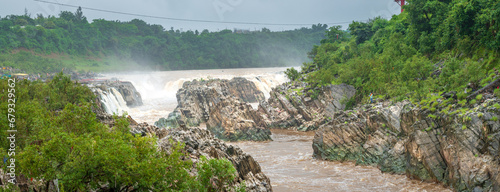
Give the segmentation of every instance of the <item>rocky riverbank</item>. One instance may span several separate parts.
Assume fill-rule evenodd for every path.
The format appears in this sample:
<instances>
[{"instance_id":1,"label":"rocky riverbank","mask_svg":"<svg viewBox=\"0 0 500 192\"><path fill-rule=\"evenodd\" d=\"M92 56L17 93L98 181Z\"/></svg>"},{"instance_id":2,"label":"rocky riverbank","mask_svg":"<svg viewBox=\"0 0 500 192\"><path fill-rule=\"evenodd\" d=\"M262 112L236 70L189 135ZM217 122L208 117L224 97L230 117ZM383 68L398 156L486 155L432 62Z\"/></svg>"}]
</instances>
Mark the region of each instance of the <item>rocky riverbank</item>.
<instances>
[{"instance_id":1,"label":"rocky riverbank","mask_svg":"<svg viewBox=\"0 0 500 192\"><path fill-rule=\"evenodd\" d=\"M206 81L200 81L196 80L184 83L182 88L178 91L176 95L178 103L176 109L165 118L161 119L155 123L156 126L174 128L184 125L191 127L199 126L202 123L207 123L207 129L221 139L234 141L239 140L248 140L261 141L270 140L271 133L262 121L262 117L245 102L257 102L264 99L264 94L258 90L254 83L243 78L234 78L230 80L213 79Z\"/></svg>"},{"instance_id":2,"label":"rocky riverbank","mask_svg":"<svg viewBox=\"0 0 500 192\"><path fill-rule=\"evenodd\" d=\"M496 191L500 190L499 158L500 124L498 120L500 113L500 100L493 98L475 104L471 104L469 109L462 103L455 103L437 95L430 103L414 104L407 101L392 104L388 103L381 103L362 106L353 110L339 111L334 114L332 119L318 129L313 142L314 157L327 160L354 161L360 164L365 164L377 166L383 171L401 174L405 174L410 177L427 181L436 181L452 187L458 191Z\"/></svg>"},{"instance_id":3,"label":"rocky riverbank","mask_svg":"<svg viewBox=\"0 0 500 192\"><path fill-rule=\"evenodd\" d=\"M257 192L261 192L272 191L272 187L269 179L262 171L259 163L254 160L253 157L243 152L239 147L227 144L220 140L215 138L213 134L209 131L194 127L189 128L182 126L173 129L161 128L145 123L138 123L129 116L128 117L130 125L131 133L137 136L146 136L159 138L157 144L160 149L168 154L172 144L170 140L183 143L189 159L193 162L192 174L198 174L195 165L203 155L209 159L215 158L219 159L224 158L230 161L236 169L238 176L235 186L245 182L246 191ZM102 110L97 109L97 119L113 128L115 122L112 116L103 112Z\"/></svg>"},{"instance_id":4,"label":"rocky riverbank","mask_svg":"<svg viewBox=\"0 0 500 192\"><path fill-rule=\"evenodd\" d=\"M266 126L272 128L297 130L302 131L310 131L318 129L320 125L326 123L327 119L332 116L334 112L345 109L346 105L351 97L355 95L355 89L351 86L343 84L337 85L332 85L321 87L310 87L305 83L300 84L296 82L289 82L275 88L270 92L271 97L266 101L261 101L258 110Z\"/></svg>"}]
</instances>

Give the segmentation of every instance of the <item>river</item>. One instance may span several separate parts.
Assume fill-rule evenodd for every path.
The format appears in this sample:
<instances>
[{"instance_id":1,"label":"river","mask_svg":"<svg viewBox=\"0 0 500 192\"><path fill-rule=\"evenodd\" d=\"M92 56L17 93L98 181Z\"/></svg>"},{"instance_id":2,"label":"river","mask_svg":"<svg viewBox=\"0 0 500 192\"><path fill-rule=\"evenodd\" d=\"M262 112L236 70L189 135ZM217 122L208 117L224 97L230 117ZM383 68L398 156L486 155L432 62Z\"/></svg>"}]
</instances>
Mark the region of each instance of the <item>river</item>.
<instances>
[{"instance_id":1,"label":"river","mask_svg":"<svg viewBox=\"0 0 500 192\"><path fill-rule=\"evenodd\" d=\"M410 179L403 175L386 174L374 167L366 166L358 166L350 162L339 162L323 161L312 158L312 140L314 136L313 132L306 133L293 131L279 130L273 130L272 141L266 142L232 142L231 144L236 145L252 156L258 161L263 171L270 179L274 191L430 191L452 191L436 183L427 183ZM142 95L144 105L128 109L128 113L137 121L152 124L161 117L166 117L176 106L176 98L175 94L184 82L196 79L209 79L213 78L228 79L235 77L243 77L255 83L259 89L265 93L267 99L271 88L285 82L286 78L283 72L286 68L253 68L251 69L228 69L206 70L177 71L130 73L104 74L106 78L116 77L120 80L130 81Z\"/></svg>"}]
</instances>

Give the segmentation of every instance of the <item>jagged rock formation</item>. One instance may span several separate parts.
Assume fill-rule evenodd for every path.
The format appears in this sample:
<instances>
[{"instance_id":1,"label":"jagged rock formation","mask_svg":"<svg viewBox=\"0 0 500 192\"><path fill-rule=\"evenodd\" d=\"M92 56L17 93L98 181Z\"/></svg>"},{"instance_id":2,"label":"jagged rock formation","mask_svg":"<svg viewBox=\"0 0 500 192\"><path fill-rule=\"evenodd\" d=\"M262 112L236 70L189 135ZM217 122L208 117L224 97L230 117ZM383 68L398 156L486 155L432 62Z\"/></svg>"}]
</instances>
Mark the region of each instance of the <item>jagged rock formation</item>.
<instances>
[{"instance_id":1,"label":"jagged rock formation","mask_svg":"<svg viewBox=\"0 0 500 192\"><path fill-rule=\"evenodd\" d=\"M199 126L200 123L207 122L207 128L215 134L219 138L227 140L254 140L259 141L266 140L270 140L270 131L266 128L257 112L244 102L256 102L264 97L263 93L259 91L253 83L243 78L234 78L231 80L223 80L215 79L207 81L194 81L184 83L182 88L177 93L177 97L178 105L174 111L169 114L168 118L162 118L154 124L160 127L177 127L184 124L188 126Z\"/></svg>"},{"instance_id":2,"label":"jagged rock formation","mask_svg":"<svg viewBox=\"0 0 500 192\"><path fill-rule=\"evenodd\" d=\"M500 124L498 120L500 113L500 99L488 99L483 103L477 104L469 111L465 110L456 104L449 105L448 109L457 109L453 111L441 110L420 108L407 101L389 105L365 105L354 110L336 112L333 119L319 128L316 133L313 143L314 154L316 158L328 160L355 161L360 164L377 165L382 171L405 174L410 177L430 181L437 181L449 185L459 191L500 191L500 155ZM439 99L433 106L438 107L444 102Z\"/></svg>"},{"instance_id":3,"label":"jagged rock formation","mask_svg":"<svg viewBox=\"0 0 500 192\"><path fill-rule=\"evenodd\" d=\"M235 141L240 140L245 140L262 141L271 140L271 134L270 130L265 128L265 124L262 120L261 116L253 110L251 106L245 103L240 102L233 98L228 98L215 105L211 112L210 117L207 123L207 129L214 133L216 137L225 140Z\"/></svg>"},{"instance_id":4,"label":"jagged rock formation","mask_svg":"<svg viewBox=\"0 0 500 192\"><path fill-rule=\"evenodd\" d=\"M345 108L348 101L355 93L355 89L351 86L343 84L337 85L331 85L320 88L311 88L304 84L297 85L297 82L293 82L289 83L286 83L278 87L274 88L270 94L271 96L268 101L261 101L259 105L259 111L268 127L273 128L290 129L294 129L302 131L307 131L316 130L320 125L325 123L328 117L331 117L335 111L342 110Z\"/></svg>"},{"instance_id":5,"label":"jagged rock formation","mask_svg":"<svg viewBox=\"0 0 500 192\"><path fill-rule=\"evenodd\" d=\"M171 147L169 139L176 141L185 143L185 150L190 154L190 158L196 163L202 155L208 158L225 158L232 162L238 173L238 183L245 182L248 191L262 192L267 191L272 191L272 187L269 178L263 173L262 173L260 165L249 155L243 152L239 147L225 144L223 141L215 138L209 131L196 128L185 128L170 129L163 129L166 133L158 142L158 144L162 150L168 151Z\"/></svg>"}]
</instances>

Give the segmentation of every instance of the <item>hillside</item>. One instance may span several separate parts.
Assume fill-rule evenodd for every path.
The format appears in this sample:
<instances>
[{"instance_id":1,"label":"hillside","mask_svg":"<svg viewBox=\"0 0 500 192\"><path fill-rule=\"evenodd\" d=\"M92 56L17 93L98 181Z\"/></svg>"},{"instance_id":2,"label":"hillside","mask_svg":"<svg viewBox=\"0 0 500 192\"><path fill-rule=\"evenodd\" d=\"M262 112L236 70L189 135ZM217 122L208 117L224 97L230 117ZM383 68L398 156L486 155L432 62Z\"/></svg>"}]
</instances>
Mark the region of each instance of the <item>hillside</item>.
<instances>
[{"instance_id":1,"label":"hillside","mask_svg":"<svg viewBox=\"0 0 500 192\"><path fill-rule=\"evenodd\" d=\"M258 31L234 30L224 30L216 32L202 31L183 31L171 29L167 30L159 25L149 24L139 19L124 22L99 19L89 22L79 8L75 13L65 11L56 16L45 17L38 14L34 19L28 15L10 15L0 18L0 62L8 66L18 65L24 67L27 71L49 72L56 68L66 67L81 70L122 70L127 67L133 70L147 68L161 70L199 69L230 68L265 67L297 65L308 60L306 52L323 39L327 26L319 24L312 27L280 32L272 32L268 29L264 28ZM38 69L34 70L17 60L38 60L42 58L51 60L44 65L51 65L46 69ZM32 54L22 54L27 51Z\"/></svg>"},{"instance_id":2,"label":"hillside","mask_svg":"<svg viewBox=\"0 0 500 192\"><path fill-rule=\"evenodd\" d=\"M349 33L340 30L339 26L329 28L326 34L327 38L321 41L321 45L315 46L309 54L314 61L303 65L301 75L292 70L288 72L292 79L302 78L314 87L320 87L325 85L345 83L353 86L358 90L355 101L364 103L369 102L368 95L374 92L375 98L388 99L399 101L405 99L420 100L428 97L430 93L438 93L456 91L460 100L465 98L467 94L484 86L493 81L498 74L500 42L500 25L498 21L500 17L500 3L496 1L487 1L473 0L461 1L453 0L443 1L431 0L429 1L411 1L405 7L405 11L399 15L394 15L390 20L375 18L367 22L354 22L349 25Z\"/></svg>"}]
</instances>

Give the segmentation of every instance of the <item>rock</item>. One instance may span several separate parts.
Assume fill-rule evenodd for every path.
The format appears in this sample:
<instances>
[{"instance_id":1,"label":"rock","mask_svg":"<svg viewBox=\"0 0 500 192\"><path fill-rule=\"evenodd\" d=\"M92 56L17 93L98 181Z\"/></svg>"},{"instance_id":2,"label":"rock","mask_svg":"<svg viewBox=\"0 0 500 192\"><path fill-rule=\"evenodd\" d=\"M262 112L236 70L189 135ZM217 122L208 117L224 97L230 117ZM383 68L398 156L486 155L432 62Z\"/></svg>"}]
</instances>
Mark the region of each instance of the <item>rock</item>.
<instances>
[{"instance_id":1,"label":"rock","mask_svg":"<svg viewBox=\"0 0 500 192\"><path fill-rule=\"evenodd\" d=\"M259 110L258 110L267 126L271 128L288 129L303 131L309 131L316 130L320 125L325 123L336 111L343 110L346 106L347 101L355 94L355 89L351 86L343 84L326 86L322 88L309 88L306 83L296 85L296 81L295 83L286 83L273 89L270 95L272 96L266 101L261 101L259 104ZM312 99L313 96L317 99Z\"/></svg>"},{"instance_id":2,"label":"rock","mask_svg":"<svg viewBox=\"0 0 500 192\"><path fill-rule=\"evenodd\" d=\"M261 116L249 105L245 103L241 103L233 98L228 98L218 103L217 103L211 111L209 119L207 123L207 129L213 133L214 133L217 138L225 140L234 141L242 140L263 141L271 140L271 133L269 129L265 128L265 124L262 120Z\"/></svg>"},{"instance_id":3,"label":"rock","mask_svg":"<svg viewBox=\"0 0 500 192\"><path fill-rule=\"evenodd\" d=\"M117 89L121 94L123 98L126 102L129 107L139 106L143 105L142 98L140 94L135 88L131 82L125 81L119 81L117 82L112 82L111 81L110 86L117 88Z\"/></svg>"},{"instance_id":4,"label":"rock","mask_svg":"<svg viewBox=\"0 0 500 192\"><path fill-rule=\"evenodd\" d=\"M140 94L135 88L131 82L125 81L118 81L100 80L97 80L93 81L89 81L81 82L82 84L86 84L88 87L96 89L100 89L102 91L106 91L111 87L115 88L121 95L123 99L128 107L140 106L143 105L142 98Z\"/></svg>"},{"instance_id":5,"label":"rock","mask_svg":"<svg viewBox=\"0 0 500 192\"><path fill-rule=\"evenodd\" d=\"M207 128L215 134L218 138L226 140L246 140L261 141L270 140L271 133L262 120L261 116L249 105L244 101L255 102L259 99L263 99L264 95L257 88L253 83L243 78L234 78L231 80L224 80L214 79L207 81L194 81L184 83L183 88L177 92L177 97L178 105L174 111L170 113L167 119L161 119L154 124L160 127L179 127L179 122L183 122L190 127L199 126L202 122L207 122Z\"/></svg>"},{"instance_id":6,"label":"rock","mask_svg":"<svg viewBox=\"0 0 500 192\"><path fill-rule=\"evenodd\" d=\"M158 142L158 144L162 150L169 151L171 146L169 139L180 142L185 143L185 150L190 154L190 158L196 163L202 155L208 158L225 158L232 162L238 173L238 183L245 182L248 191L256 191L261 192L268 191L272 191L272 187L269 178L263 173L262 173L260 165L249 155L243 152L239 147L227 144L220 140L215 138L209 131L196 128L179 128L175 129L169 129L165 137L161 138Z\"/></svg>"},{"instance_id":7,"label":"rock","mask_svg":"<svg viewBox=\"0 0 500 192\"><path fill-rule=\"evenodd\" d=\"M354 161L358 163L377 166L383 171L401 174L405 174L410 177L428 181L437 181L450 186L459 191L471 191L475 190L488 191L498 191L500 184L500 154L500 124L497 119L500 115L500 110L494 106L500 104L500 100L494 98L478 104L469 111L457 113L452 111L448 114L421 109L407 101L401 102L388 106L380 104L365 105L353 110L335 112L333 120L319 127L313 141L314 156L320 159L346 161L344 160ZM452 105L454 110L459 110L461 106Z\"/></svg>"}]
</instances>

